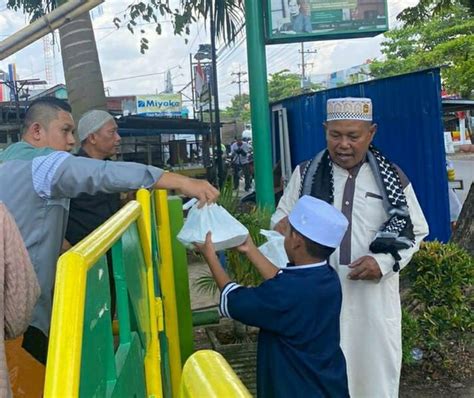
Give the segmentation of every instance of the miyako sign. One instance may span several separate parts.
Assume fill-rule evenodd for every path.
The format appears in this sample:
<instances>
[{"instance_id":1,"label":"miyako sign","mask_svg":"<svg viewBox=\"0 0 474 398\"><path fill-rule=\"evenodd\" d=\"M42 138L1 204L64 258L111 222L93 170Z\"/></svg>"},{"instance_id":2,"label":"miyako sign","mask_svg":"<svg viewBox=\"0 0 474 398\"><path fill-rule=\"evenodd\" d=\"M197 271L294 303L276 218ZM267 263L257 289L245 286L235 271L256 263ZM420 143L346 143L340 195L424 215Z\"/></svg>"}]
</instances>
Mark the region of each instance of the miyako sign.
<instances>
[{"instance_id":1,"label":"miyako sign","mask_svg":"<svg viewBox=\"0 0 474 398\"><path fill-rule=\"evenodd\" d=\"M182 101L182 95L179 93L163 93L165 94L151 95L144 95L136 96L136 100L137 114L146 116L165 117L181 117Z\"/></svg>"}]
</instances>

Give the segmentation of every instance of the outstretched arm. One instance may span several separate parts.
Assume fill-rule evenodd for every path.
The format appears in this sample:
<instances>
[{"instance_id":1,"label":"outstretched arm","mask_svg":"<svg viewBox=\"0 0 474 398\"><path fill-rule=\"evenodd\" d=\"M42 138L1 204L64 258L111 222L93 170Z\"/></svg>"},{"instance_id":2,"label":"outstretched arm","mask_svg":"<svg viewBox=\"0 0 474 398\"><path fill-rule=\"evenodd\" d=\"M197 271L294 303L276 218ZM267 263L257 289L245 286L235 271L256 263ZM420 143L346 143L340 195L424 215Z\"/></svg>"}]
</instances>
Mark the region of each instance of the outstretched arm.
<instances>
[{"instance_id":1,"label":"outstretched arm","mask_svg":"<svg viewBox=\"0 0 474 398\"><path fill-rule=\"evenodd\" d=\"M219 191L208 182L209 181L189 178L175 173L167 172L161 176L154 186L157 189L175 189L190 197L195 197L199 199L200 205L204 205L206 203L212 203L216 201L219 195Z\"/></svg>"},{"instance_id":2,"label":"outstretched arm","mask_svg":"<svg viewBox=\"0 0 474 398\"><path fill-rule=\"evenodd\" d=\"M278 272L280 269L270 262L260 251L255 245L251 237L248 236L247 240L241 245L235 248L240 252L244 253L257 269L262 276L265 280L273 278Z\"/></svg>"},{"instance_id":3,"label":"outstretched arm","mask_svg":"<svg viewBox=\"0 0 474 398\"><path fill-rule=\"evenodd\" d=\"M215 251L215 248L212 242L211 232L208 232L206 236L206 240L204 244L193 243L204 257L207 263L216 282L218 287L221 291L231 280L220 263Z\"/></svg>"}]
</instances>

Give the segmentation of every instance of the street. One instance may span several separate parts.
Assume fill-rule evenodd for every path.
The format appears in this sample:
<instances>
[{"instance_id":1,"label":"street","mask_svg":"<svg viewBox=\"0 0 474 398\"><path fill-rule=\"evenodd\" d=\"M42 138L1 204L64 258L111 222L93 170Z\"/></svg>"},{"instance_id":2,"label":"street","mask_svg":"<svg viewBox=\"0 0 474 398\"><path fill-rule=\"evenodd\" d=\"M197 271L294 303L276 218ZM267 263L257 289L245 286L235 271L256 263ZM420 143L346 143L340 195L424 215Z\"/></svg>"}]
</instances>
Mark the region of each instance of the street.
<instances>
[{"instance_id":1,"label":"street","mask_svg":"<svg viewBox=\"0 0 474 398\"><path fill-rule=\"evenodd\" d=\"M447 155L448 159L452 162L455 170L456 180L463 180L463 190L456 189L455 191L459 198L462 204L465 200L469 191L470 187L474 180L474 153L455 153L457 154Z\"/></svg>"}]
</instances>

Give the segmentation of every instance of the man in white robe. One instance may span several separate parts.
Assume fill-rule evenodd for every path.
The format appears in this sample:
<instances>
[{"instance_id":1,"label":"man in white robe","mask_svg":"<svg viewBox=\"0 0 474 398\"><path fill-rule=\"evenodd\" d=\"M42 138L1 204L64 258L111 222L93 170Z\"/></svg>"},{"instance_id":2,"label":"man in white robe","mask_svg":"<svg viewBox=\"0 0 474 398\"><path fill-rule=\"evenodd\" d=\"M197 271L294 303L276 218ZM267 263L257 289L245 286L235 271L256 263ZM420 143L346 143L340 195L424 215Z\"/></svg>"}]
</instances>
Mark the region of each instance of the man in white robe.
<instances>
[{"instance_id":1,"label":"man in white robe","mask_svg":"<svg viewBox=\"0 0 474 398\"><path fill-rule=\"evenodd\" d=\"M332 169L333 205L343 212L349 220L349 227L342 244L330 258L330 263L339 274L342 286L343 296L341 315L341 346L346 358L350 395L354 398L393 398L398 397L402 353L401 342L401 311L399 291L399 273L394 271L396 261L391 254L371 252L369 248L381 227L390 217L385 208L386 192L381 188L367 159L369 148L377 128L372 122L372 105L370 99L356 98L342 98L328 101L328 117L325 126L328 152ZM401 170L394 166L397 170L402 189L405 196L414 236L411 247L397 251L401 259L397 261L400 269L407 265L423 239L428 233L428 227L412 186ZM272 217L272 226L280 232L287 221L287 216L302 193L305 166L303 164L296 167L275 212Z\"/></svg>"}]
</instances>

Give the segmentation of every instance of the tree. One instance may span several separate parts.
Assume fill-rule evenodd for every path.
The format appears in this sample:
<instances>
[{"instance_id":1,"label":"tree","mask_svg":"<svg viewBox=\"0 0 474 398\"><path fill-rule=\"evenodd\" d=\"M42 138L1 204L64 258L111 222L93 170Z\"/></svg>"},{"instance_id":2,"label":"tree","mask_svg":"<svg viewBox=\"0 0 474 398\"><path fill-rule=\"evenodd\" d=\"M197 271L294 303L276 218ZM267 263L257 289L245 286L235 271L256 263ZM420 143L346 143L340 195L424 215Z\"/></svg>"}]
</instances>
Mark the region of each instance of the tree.
<instances>
[{"instance_id":1,"label":"tree","mask_svg":"<svg viewBox=\"0 0 474 398\"><path fill-rule=\"evenodd\" d=\"M244 93L240 97L237 93L231 100L231 105L226 108L222 113L222 117L227 119L241 121L245 123L250 123L250 98L248 94Z\"/></svg>"},{"instance_id":2,"label":"tree","mask_svg":"<svg viewBox=\"0 0 474 398\"><path fill-rule=\"evenodd\" d=\"M412 7L408 7L401 12L396 18L404 22L408 25L411 25L428 20L435 16L445 13L454 7L461 5L465 7L467 12L472 16L474 13L474 2L471 0L420 0L418 4Z\"/></svg>"},{"instance_id":3,"label":"tree","mask_svg":"<svg viewBox=\"0 0 474 398\"><path fill-rule=\"evenodd\" d=\"M301 81L301 77L299 74L290 72L288 69L285 69L270 75L270 78L268 82L268 88L269 102L274 102L279 100L285 98L297 95L302 94ZM322 88L317 84L311 83L308 91L315 91Z\"/></svg>"},{"instance_id":4,"label":"tree","mask_svg":"<svg viewBox=\"0 0 474 398\"><path fill-rule=\"evenodd\" d=\"M474 88L474 64L473 60L474 48L474 19L469 16L465 7L457 6L444 13L434 17L430 20L419 22L413 25L407 25L390 31L384 34L386 39L382 44L382 51L386 60L371 62L370 67L371 72L374 77L383 77L410 72L425 68L440 66L445 66L441 71L443 81L449 92L459 93L466 98L472 97Z\"/></svg>"},{"instance_id":5,"label":"tree","mask_svg":"<svg viewBox=\"0 0 474 398\"><path fill-rule=\"evenodd\" d=\"M76 120L86 111L92 109L106 109L106 103L103 82L92 25L89 13L85 14L67 23L59 30L62 51L63 65L69 101L73 109L73 114ZM217 34L225 40L233 40L242 23L241 11L243 0L180 0L178 9L170 9L169 0L151 0L143 2L131 4L125 17L128 29L133 33L138 20L142 19L147 22L155 21L157 34L161 34L160 18L172 19L175 34L186 35L190 33L190 24L194 22L201 17L206 19L212 10L215 16L214 20ZM56 7L62 4L66 0L8 0L7 6L12 9L22 11L30 17L32 21L46 14ZM141 51L144 52L148 47L148 41L143 35L145 31L141 31ZM115 25L120 26L121 19L114 19Z\"/></svg>"},{"instance_id":6,"label":"tree","mask_svg":"<svg viewBox=\"0 0 474 398\"><path fill-rule=\"evenodd\" d=\"M243 16L244 0L179 0L179 8L172 9L168 0L145 0L137 3L135 2L130 5L123 16L123 21L119 18L114 19L115 26L120 27L123 22L133 34L138 21L151 22L155 24L155 29L156 33L161 34L162 29L161 18L171 19L175 35L184 35L186 36L190 34L190 25L195 22L200 18L207 20L212 12L214 17L215 29L217 36L222 38L226 42L233 41L238 32L243 26ZM141 29L141 49L142 53L148 49L148 40L145 36L145 32Z\"/></svg>"}]
</instances>

